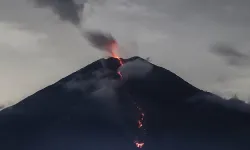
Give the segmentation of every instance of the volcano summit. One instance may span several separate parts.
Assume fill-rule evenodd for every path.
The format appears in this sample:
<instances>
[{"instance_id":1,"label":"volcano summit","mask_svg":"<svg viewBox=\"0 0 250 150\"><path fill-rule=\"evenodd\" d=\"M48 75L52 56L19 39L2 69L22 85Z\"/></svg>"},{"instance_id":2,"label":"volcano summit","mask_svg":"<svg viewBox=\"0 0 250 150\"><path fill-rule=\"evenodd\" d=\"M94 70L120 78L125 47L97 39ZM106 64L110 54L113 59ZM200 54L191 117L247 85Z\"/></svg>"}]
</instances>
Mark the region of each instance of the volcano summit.
<instances>
[{"instance_id":1,"label":"volcano summit","mask_svg":"<svg viewBox=\"0 0 250 150\"><path fill-rule=\"evenodd\" d=\"M0 145L3 150L109 150L117 149L124 150L131 150L140 148L150 150L159 150L163 149L176 150L249 150L250 146L249 140L250 136L250 109L249 105L237 100L225 100L213 94L201 90L188 83L173 73L165 69L152 64L141 58L137 57L127 59L123 59L119 60L115 58L101 59L85 67L28 97L16 104L0 111ZM119 64L122 60L123 65ZM122 81L119 72L122 76Z\"/></svg>"}]
</instances>

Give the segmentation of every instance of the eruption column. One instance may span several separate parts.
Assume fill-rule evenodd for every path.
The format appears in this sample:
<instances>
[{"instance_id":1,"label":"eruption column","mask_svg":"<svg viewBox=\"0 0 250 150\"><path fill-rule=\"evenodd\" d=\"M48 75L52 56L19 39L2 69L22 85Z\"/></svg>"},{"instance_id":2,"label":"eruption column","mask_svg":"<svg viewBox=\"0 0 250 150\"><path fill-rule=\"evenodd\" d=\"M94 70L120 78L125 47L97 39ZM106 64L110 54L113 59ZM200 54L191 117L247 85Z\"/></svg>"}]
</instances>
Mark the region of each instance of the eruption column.
<instances>
[{"instance_id":1,"label":"eruption column","mask_svg":"<svg viewBox=\"0 0 250 150\"><path fill-rule=\"evenodd\" d=\"M116 41L112 41L111 44L110 44L108 49L110 50L112 57L118 59L121 67L123 64L123 62L117 53L118 49L118 45ZM122 80L122 75L120 71L118 71L117 74L119 74L119 75Z\"/></svg>"}]
</instances>

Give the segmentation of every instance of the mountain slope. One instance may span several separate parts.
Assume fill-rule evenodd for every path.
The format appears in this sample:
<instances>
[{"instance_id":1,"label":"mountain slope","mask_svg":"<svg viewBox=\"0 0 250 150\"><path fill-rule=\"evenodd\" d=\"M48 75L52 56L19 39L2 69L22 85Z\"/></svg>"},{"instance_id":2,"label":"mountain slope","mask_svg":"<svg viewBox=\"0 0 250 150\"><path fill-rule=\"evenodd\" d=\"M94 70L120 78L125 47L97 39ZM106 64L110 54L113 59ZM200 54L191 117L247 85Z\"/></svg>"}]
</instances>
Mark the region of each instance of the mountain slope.
<instances>
[{"instance_id":1,"label":"mountain slope","mask_svg":"<svg viewBox=\"0 0 250 150\"><path fill-rule=\"evenodd\" d=\"M14 149L27 150L53 150L58 149L63 150L98 149L136 149L133 142L135 136L141 135L137 127L138 111L136 106L139 106L145 114L145 127L147 135L143 137L145 141L145 149L149 149L200 150L200 149L207 150L216 149L220 150L229 149L249 149L250 145L247 139L250 137L250 115L248 111L249 105L242 103L236 108L230 101L226 101L215 95L202 91L188 83L173 73L163 68L154 65L138 57L122 60L126 63L120 67L119 60L112 58L99 60L60 80L56 83L47 87L28 97L15 105L5 109L0 112L0 142L1 148L10 150ZM122 74L122 81L117 71L118 69Z\"/></svg>"}]
</instances>

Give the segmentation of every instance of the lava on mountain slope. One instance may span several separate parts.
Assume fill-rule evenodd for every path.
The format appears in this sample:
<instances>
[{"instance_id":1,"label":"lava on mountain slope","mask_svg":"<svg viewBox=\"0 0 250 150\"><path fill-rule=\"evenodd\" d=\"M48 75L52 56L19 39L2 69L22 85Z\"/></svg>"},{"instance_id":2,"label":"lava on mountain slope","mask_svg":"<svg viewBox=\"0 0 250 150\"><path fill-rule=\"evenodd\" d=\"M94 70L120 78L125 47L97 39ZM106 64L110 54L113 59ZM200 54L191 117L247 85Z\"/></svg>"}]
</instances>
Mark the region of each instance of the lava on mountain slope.
<instances>
[{"instance_id":1,"label":"lava on mountain slope","mask_svg":"<svg viewBox=\"0 0 250 150\"><path fill-rule=\"evenodd\" d=\"M120 67L124 65L124 63L120 57L119 58L118 52L119 48L118 43L114 40L112 40L107 46L108 51L110 51L113 58L114 58L118 59ZM144 119L144 115L145 115L144 113L140 107L136 102L134 102L135 106L136 107L138 112L140 115L140 116L137 122L138 124L138 129L144 131L141 133L145 134L145 130L143 125ZM134 141L135 144L137 148L143 148L144 144L145 144L143 139L139 139L139 137L138 135ZM123 77L121 72L119 71L117 71L117 73L120 77L121 80L123 80Z\"/></svg>"}]
</instances>

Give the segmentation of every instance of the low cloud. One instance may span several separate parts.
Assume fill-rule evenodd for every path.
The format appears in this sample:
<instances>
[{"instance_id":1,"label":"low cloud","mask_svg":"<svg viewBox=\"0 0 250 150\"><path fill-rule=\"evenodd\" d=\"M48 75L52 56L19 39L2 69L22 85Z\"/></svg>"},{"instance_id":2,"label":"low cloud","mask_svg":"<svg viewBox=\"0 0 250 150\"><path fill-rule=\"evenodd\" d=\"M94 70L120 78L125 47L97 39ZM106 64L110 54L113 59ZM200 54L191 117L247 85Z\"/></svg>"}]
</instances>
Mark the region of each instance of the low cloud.
<instances>
[{"instance_id":1,"label":"low cloud","mask_svg":"<svg viewBox=\"0 0 250 150\"><path fill-rule=\"evenodd\" d=\"M140 59L135 59L137 60L130 61L126 63L117 70L120 71L124 78L142 78L148 74L153 68L153 65L144 60Z\"/></svg>"},{"instance_id":2,"label":"low cloud","mask_svg":"<svg viewBox=\"0 0 250 150\"><path fill-rule=\"evenodd\" d=\"M227 63L228 64L234 66L242 66L249 65L250 63L250 55L243 53L231 46L226 44L217 44L215 45L214 45L211 51L213 53L223 58Z\"/></svg>"}]
</instances>

